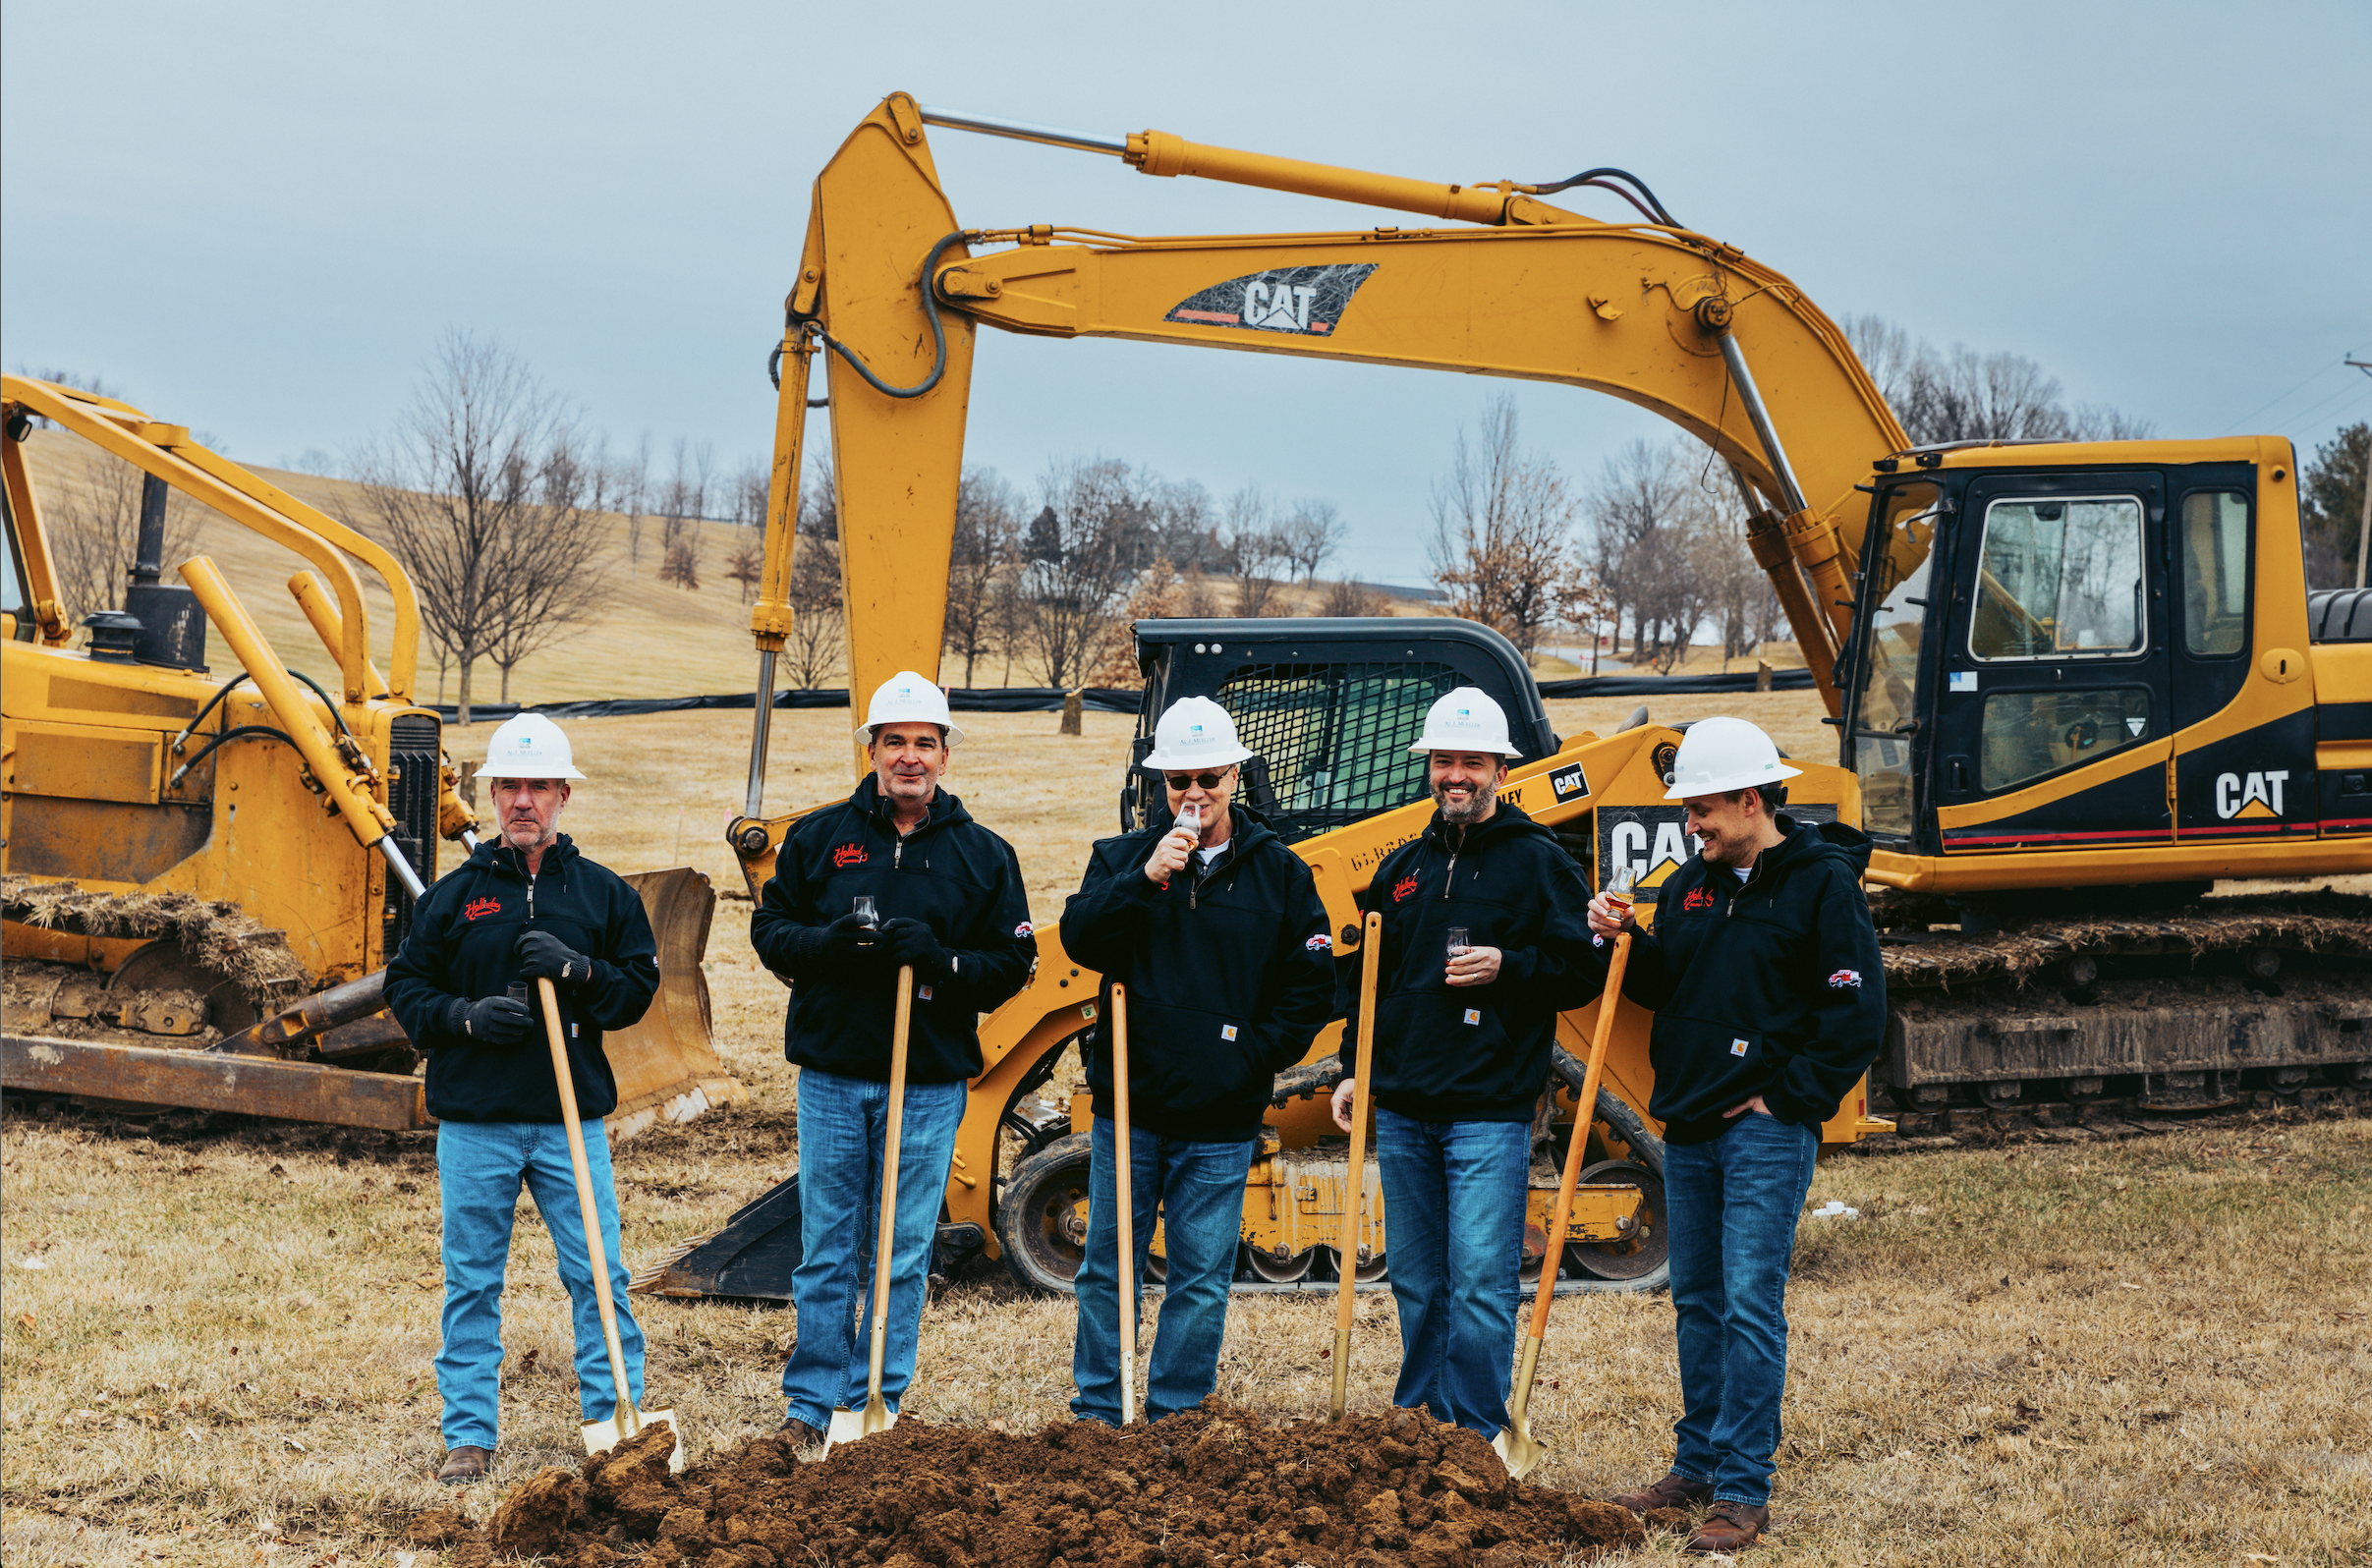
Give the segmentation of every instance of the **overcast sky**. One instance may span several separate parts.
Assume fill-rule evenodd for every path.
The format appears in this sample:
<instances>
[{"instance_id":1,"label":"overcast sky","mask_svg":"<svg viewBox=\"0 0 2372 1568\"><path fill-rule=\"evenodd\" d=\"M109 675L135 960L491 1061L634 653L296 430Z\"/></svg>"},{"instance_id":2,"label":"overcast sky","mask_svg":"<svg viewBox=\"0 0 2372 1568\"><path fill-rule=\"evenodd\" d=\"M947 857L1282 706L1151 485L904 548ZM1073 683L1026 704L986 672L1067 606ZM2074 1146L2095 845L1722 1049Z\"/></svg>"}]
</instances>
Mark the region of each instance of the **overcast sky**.
<instances>
[{"instance_id":1,"label":"overcast sky","mask_svg":"<svg viewBox=\"0 0 2372 1568\"><path fill-rule=\"evenodd\" d=\"M2312 447L2372 409L2372 379L2339 363L2372 350L2372 6L2364 2L2231 4L1244 6L414 4L372 7L117 2L0 10L0 361L98 374L156 416L213 432L235 457L267 466L350 450L389 423L448 327L498 337L620 442L710 441L724 466L765 455L773 409L762 367L796 265L813 175L882 94L1114 135L1154 126L1195 140L1438 180L1554 180L1593 163L1632 169L1686 222L1786 271L1834 316L1876 310L1928 339L2039 360L2077 401L2116 405L2172 437L2269 431ZM1334 498L1352 525L1360 576L1420 581L1428 494L1459 426L1507 384L1397 369L982 334L968 456L1027 483L1051 457L1109 455L1209 485ZM1141 234L1372 227L1375 210L1132 172L1117 160L938 131L932 144L960 219L983 228L1047 221ZM1616 446L1666 428L1644 412L1573 388L1521 387L1526 436L1585 480ZM1588 192L1582 211L1628 215Z\"/></svg>"}]
</instances>

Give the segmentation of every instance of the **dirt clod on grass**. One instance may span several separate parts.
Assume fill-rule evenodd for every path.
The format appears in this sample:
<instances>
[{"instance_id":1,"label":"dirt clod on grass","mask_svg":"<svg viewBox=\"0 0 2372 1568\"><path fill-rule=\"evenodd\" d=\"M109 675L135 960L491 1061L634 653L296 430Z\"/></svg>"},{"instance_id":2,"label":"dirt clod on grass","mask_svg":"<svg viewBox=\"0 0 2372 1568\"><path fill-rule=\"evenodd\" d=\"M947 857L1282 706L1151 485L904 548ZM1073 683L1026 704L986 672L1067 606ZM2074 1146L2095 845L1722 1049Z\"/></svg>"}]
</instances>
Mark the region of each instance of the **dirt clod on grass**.
<instances>
[{"instance_id":1,"label":"dirt clod on grass","mask_svg":"<svg viewBox=\"0 0 2372 1568\"><path fill-rule=\"evenodd\" d=\"M846 1568L1189 1568L1241 1563L1327 1568L1520 1568L1642 1542L1641 1523L1620 1507L1511 1481L1487 1441L1410 1412L1271 1426L1249 1412L1214 1403L1122 1433L1098 1424L1058 1424L1026 1437L913 1421L806 1464L788 1438L762 1436L677 1477L665 1468L671 1435L659 1428L586 1461L582 1477L550 1468L512 1490L485 1529L454 1542L457 1565L529 1554L583 1568L636 1556L650 1568L787 1568L821 1558Z\"/></svg>"}]
</instances>

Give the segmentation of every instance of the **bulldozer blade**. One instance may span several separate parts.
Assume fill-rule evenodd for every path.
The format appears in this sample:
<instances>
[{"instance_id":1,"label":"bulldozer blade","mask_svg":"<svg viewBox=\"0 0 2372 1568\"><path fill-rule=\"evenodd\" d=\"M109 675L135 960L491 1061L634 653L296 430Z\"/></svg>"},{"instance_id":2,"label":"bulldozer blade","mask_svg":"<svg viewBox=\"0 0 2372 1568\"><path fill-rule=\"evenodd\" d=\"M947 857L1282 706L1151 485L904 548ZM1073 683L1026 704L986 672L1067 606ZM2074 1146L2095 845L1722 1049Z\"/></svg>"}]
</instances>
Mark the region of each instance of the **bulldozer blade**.
<instances>
[{"instance_id":1,"label":"bulldozer blade","mask_svg":"<svg viewBox=\"0 0 2372 1568\"><path fill-rule=\"evenodd\" d=\"M726 1069L714 1051L709 996L702 965L717 899L706 875L693 868L679 868L625 875L642 899L655 936L662 983L648 1012L635 1027L606 1035L603 1046L617 1082L618 1105L607 1119L608 1138L617 1143L658 1122L687 1122L706 1110L741 1097L746 1090Z\"/></svg>"},{"instance_id":2,"label":"bulldozer blade","mask_svg":"<svg viewBox=\"0 0 2372 1568\"><path fill-rule=\"evenodd\" d=\"M10 1034L0 1040L0 1083L11 1089L145 1104L161 1104L379 1130L412 1130L429 1126L423 1082L417 1078L253 1056Z\"/></svg>"},{"instance_id":3,"label":"bulldozer blade","mask_svg":"<svg viewBox=\"0 0 2372 1568\"><path fill-rule=\"evenodd\" d=\"M724 1298L792 1304L792 1276L803 1256L799 1179L795 1174L731 1214L719 1230L687 1241L632 1277L628 1292L679 1299Z\"/></svg>"}]
</instances>

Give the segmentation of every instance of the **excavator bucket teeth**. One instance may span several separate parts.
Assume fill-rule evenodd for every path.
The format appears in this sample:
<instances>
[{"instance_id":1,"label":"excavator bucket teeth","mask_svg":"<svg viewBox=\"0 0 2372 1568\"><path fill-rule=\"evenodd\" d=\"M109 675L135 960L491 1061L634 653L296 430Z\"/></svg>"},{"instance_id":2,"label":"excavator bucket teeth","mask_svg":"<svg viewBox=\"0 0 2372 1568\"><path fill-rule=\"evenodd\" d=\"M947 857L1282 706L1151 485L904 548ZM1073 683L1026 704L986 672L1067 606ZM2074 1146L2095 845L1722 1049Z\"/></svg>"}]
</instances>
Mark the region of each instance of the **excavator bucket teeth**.
<instances>
[{"instance_id":1,"label":"excavator bucket teeth","mask_svg":"<svg viewBox=\"0 0 2372 1568\"><path fill-rule=\"evenodd\" d=\"M792 1275L803 1257L799 1180L795 1174L733 1213L719 1230L686 1241L633 1276L630 1292L680 1299L718 1298L790 1303Z\"/></svg>"},{"instance_id":2,"label":"excavator bucket teeth","mask_svg":"<svg viewBox=\"0 0 2372 1568\"><path fill-rule=\"evenodd\" d=\"M717 900L706 874L688 868L626 874L624 879L638 891L655 935L662 979L659 991L638 1025L607 1035L603 1044L617 1082L618 1105L607 1121L612 1141L627 1139L659 1121L682 1122L742 1096L745 1089L724 1067L713 1046L710 1000L702 964Z\"/></svg>"}]
</instances>

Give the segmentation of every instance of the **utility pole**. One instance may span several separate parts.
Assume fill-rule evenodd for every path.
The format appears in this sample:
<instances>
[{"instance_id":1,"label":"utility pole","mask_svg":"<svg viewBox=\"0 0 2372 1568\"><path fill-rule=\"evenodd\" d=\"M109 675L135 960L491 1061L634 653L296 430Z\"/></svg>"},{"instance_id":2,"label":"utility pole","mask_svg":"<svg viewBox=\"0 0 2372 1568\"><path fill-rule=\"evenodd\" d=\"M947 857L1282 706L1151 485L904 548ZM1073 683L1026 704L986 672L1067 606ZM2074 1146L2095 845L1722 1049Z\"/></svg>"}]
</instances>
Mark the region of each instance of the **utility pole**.
<instances>
[{"instance_id":1,"label":"utility pole","mask_svg":"<svg viewBox=\"0 0 2372 1568\"><path fill-rule=\"evenodd\" d=\"M2372 554L2372 446L2368 446L2363 480L2363 497L2362 514L2359 526L2359 546L2355 588L2360 590L2366 587L2367 556ZM2372 363L2345 358L2342 364L2372 373Z\"/></svg>"}]
</instances>

